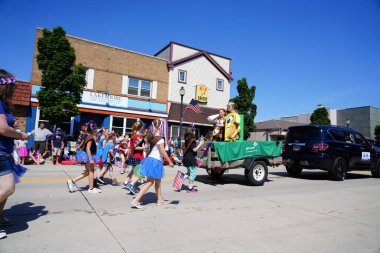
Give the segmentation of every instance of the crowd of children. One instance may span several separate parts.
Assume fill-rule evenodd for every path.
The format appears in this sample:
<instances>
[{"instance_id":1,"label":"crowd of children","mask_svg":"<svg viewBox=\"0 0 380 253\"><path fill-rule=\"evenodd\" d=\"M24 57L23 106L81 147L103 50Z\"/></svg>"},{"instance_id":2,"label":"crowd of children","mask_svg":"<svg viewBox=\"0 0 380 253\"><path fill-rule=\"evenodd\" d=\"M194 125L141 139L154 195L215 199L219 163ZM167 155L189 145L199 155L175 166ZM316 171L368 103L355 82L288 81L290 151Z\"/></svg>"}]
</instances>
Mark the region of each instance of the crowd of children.
<instances>
[{"instance_id":1,"label":"crowd of children","mask_svg":"<svg viewBox=\"0 0 380 253\"><path fill-rule=\"evenodd\" d=\"M188 169L188 174L187 178L189 181L188 192L196 192L193 183L196 175L197 165L195 161L196 153L197 149L203 144L203 140L196 144L195 139L195 132L193 128L187 129L185 135L185 146L187 147L184 151L179 145L170 139L165 145L165 138L163 138L162 129L165 121L161 119L157 119L152 122L150 129L146 129L141 121L137 121L133 124L131 136L127 135L119 136L116 133L105 128L97 128L95 123L91 121L82 129L77 141L75 158L77 162L84 165L85 169L81 174L74 178L67 181L67 185L70 192L74 192L76 187L76 182L88 176L88 193L101 193L99 185L109 182L113 185L119 185L114 174L114 167L119 168L120 174L128 173L124 182L122 182L122 186L129 190L131 194L136 195L136 197L131 204L136 208L143 208L140 204L140 199L151 186L155 185L158 206L169 203L162 197L161 190L161 180L164 176L164 165L174 166L174 164L182 165L183 163ZM109 179L104 179L107 172L109 173Z\"/></svg>"}]
</instances>

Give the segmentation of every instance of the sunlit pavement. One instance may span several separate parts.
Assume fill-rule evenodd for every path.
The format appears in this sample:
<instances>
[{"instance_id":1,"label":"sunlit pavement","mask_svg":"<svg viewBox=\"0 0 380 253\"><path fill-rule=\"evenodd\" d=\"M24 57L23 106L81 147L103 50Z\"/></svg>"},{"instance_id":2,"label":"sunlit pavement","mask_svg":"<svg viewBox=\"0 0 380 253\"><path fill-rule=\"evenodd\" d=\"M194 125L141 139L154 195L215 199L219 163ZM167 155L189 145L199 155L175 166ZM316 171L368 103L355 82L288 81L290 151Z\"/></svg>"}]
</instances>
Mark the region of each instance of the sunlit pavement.
<instances>
[{"instance_id":1,"label":"sunlit pavement","mask_svg":"<svg viewBox=\"0 0 380 253\"><path fill-rule=\"evenodd\" d=\"M0 240L0 253L31 252L223 252L356 252L380 252L380 179L373 179L368 171L351 173L345 182L328 181L326 171L306 171L298 178L288 178L283 167L270 168L268 180L263 187L248 186L245 182L242 169L231 170L220 179L211 179L203 169L199 170L196 184L198 193L177 192L171 187L175 173L179 169L186 171L184 167L166 168L166 174L163 183L163 196L172 203L165 206L157 206L153 188L143 200L145 209L140 210L131 208L132 195L120 186L105 185L101 187L102 194L87 194L87 180L78 181L79 190L69 194L65 181L70 177L76 177L84 168L80 166L54 166L48 164L40 166L27 166L29 170L6 205L5 215L14 221L15 225L5 228L8 234L8 238ZM124 177L116 167L114 171L120 184Z\"/></svg>"}]
</instances>

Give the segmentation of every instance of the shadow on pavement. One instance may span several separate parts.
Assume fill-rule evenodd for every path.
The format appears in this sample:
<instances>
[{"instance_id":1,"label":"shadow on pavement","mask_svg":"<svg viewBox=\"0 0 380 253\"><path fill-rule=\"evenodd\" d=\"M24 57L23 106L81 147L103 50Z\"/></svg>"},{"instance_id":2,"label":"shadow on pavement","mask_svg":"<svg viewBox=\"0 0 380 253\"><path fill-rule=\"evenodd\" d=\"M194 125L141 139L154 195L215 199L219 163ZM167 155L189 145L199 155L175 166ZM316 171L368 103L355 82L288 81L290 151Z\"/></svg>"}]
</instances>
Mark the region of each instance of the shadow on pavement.
<instances>
[{"instance_id":1,"label":"shadow on pavement","mask_svg":"<svg viewBox=\"0 0 380 253\"><path fill-rule=\"evenodd\" d=\"M45 206L32 206L35 204L30 202L25 202L25 203L12 206L11 208L4 210L4 216L8 217L10 219L14 222L14 225L5 228L8 235L9 234L10 234L26 230L29 227L28 222L35 220L42 216L46 215L49 211L45 210Z\"/></svg>"},{"instance_id":2,"label":"shadow on pavement","mask_svg":"<svg viewBox=\"0 0 380 253\"><path fill-rule=\"evenodd\" d=\"M224 175L218 178L214 178L208 175L200 175L196 177L196 181L206 184L214 186L220 185L231 184L236 184L245 186L252 187L252 186L248 184L246 180L244 175L232 174L224 174ZM270 182L273 180L267 179L266 182Z\"/></svg>"},{"instance_id":3,"label":"shadow on pavement","mask_svg":"<svg viewBox=\"0 0 380 253\"><path fill-rule=\"evenodd\" d=\"M308 180L330 180L328 174L328 172L324 171L304 171L297 177L293 177L293 178ZM351 173L349 172L345 180L359 179L363 179L370 178L373 176L363 174ZM292 177L287 172L271 172L268 174L283 177Z\"/></svg>"}]
</instances>

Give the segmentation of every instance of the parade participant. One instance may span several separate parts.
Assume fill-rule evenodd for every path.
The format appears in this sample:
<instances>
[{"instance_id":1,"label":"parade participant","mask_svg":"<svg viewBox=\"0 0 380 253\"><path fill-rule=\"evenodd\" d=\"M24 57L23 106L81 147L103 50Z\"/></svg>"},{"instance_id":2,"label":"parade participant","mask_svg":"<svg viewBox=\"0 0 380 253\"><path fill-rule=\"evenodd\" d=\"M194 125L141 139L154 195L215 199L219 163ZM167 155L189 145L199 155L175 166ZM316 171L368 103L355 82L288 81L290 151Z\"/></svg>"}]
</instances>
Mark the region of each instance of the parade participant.
<instances>
[{"instance_id":1,"label":"parade participant","mask_svg":"<svg viewBox=\"0 0 380 253\"><path fill-rule=\"evenodd\" d=\"M133 171L135 166L141 163L142 160L144 159L143 152L145 148L143 146L144 140L143 142L143 137L141 134L144 124L140 121L136 121L132 126L132 137L129 144L131 152L130 153L130 157L127 163L128 166L129 164L132 168L130 172L127 177L132 181L130 183L128 179L123 182L123 184L132 194L136 194L139 190L135 185L135 183L139 180L133 177Z\"/></svg>"},{"instance_id":2,"label":"parade participant","mask_svg":"<svg viewBox=\"0 0 380 253\"><path fill-rule=\"evenodd\" d=\"M3 214L4 207L9 196L13 194L15 189L15 179L13 172L14 163L12 159L12 154L14 146L14 139L27 140L30 136L14 129L14 120L12 112L10 111L12 98L14 94L16 78L7 72L1 69L0 72L0 227L13 225L12 221L8 220ZM4 230L0 230L0 239L6 237L6 233Z\"/></svg>"},{"instance_id":3,"label":"parade participant","mask_svg":"<svg viewBox=\"0 0 380 253\"><path fill-rule=\"evenodd\" d=\"M101 133L101 135L98 141L97 148L96 156L100 158L101 157L102 157L104 150L104 148L107 142L109 131L108 129L102 128ZM104 178L99 175L102 173L103 169L103 164L104 166L102 159L99 159L98 166L99 169L98 174L96 178L97 181L103 184L105 183L103 179ZM104 173L103 174L104 176Z\"/></svg>"},{"instance_id":4,"label":"parade participant","mask_svg":"<svg viewBox=\"0 0 380 253\"><path fill-rule=\"evenodd\" d=\"M114 147L115 149L116 136L115 134L112 130L108 135L101 158L101 160L104 166L98 176L98 181L104 184L105 183L103 177L109 170L110 178L112 180L112 184L115 185L117 184L116 179L114 176L113 171L112 162L115 158Z\"/></svg>"},{"instance_id":5,"label":"parade participant","mask_svg":"<svg viewBox=\"0 0 380 253\"><path fill-rule=\"evenodd\" d=\"M64 137L61 133L61 129L59 128L57 128L55 134L53 134L51 139L52 155L52 162L54 166L58 161L59 156L60 157L62 152L64 148Z\"/></svg>"},{"instance_id":6,"label":"parade participant","mask_svg":"<svg viewBox=\"0 0 380 253\"><path fill-rule=\"evenodd\" d=\"M88 176L89 182L89 186L88 193L101 193L100 189L94 187L94 166L95 162L94 159L96 152L97 147L96 146L95 133L96 135L97 128L96 124L91 120L86 126L87 135L81 147L85 152L85 156L83 160L85 163L85 169L82 174L75 178L67 181L67 185L70 193L74 191L74 186L76 182Z\"/></svg>"},{"instance_id":7,"label":"parade participant","mask_svg":"<svg viewBox=\"0 0 380 253\"><path fill-rule=\"evenodd\" d=\"M118 147L119 151L119 153L121 161L121 169L120 174L124 174L126 171L126 157L128 152L128 148L129 136L126 134L122 140Z\"/></svg>"},{"instance_id":8,"label":"parade participant","mask_svg":"<svg viewBox=\"0 0 380 253\"><path fill-rule=\"evenodd\" d=\"M195 132L193 128L186 128L184 137L185 139L185 148L183 156L183 163L186 168L187 166L187 173L185 176L184 180L188 179L189 183L188 187L187 192L191 193L193 192L197 192L197 189L194 188L193 183L196 177L197 168L196 153L198 149L202 146L204 142L202 138L197 146L196 142L195 133Z\"/></svg>"},{"instance_id":9,"label":"parade participant","mask_svg":"<svg viewBox=\"0 0 380 253\"><path fill-rule=\"evenodd\" d=\"M32 131L32 135L34 136L35 145L38 151L44 156L46 155L46 141L48 136L49 138L52 134L52 132L46 128L44 123L40 123L40 127Z\"/></svg>"},{"instance_id":10,"label":"parade participant","mask_svg":"<svg viewBox=\"0 0 380 253\"><path fill-rule=\"evenodd\" d=\"M161 188L161 180L164 176L164 169L162 159L164 159L168 162L169 166L174 167L172 162L167 155L164 145L164 139L160 136L155 136L151 133L147 133L146 138L150 146L150 150L147 154L147 156L142 163L141 167L140 172L147 177L147 182L141 189L134 200L131 203L132 207L142 209L143 207L140 202L140 201L144 194L148 191L151 186L155 185L155 188L157 200L157 205L165 205L171 203L162 197Z\"/></svg>"},{"instance_id":11,"label":"parade participant","mask_svg":"<svg viewBox=\"0 0 380 253\"><path fill-rule=\"evenodd\" d=\"M225 118L226 110L223 108L219 110L219 114L209 116L208 119L208 121L213 123L214 125L213 135L213 139L217 141L222 141L223 139L224 128L225 122Z\"/></svg>"},{"instance_id":12,"label":"parade participant","mask_svg":"<svg viewBox=\"0 0 380 253\"><path fill-rule=\"evenodd\" d=\"M235 103L231 102L229 102L227 106L228 108L229 113L225 118L225 141L232 142L237 140L240 136L240 117L237 112Z\"/></svg>"}]
</instances>

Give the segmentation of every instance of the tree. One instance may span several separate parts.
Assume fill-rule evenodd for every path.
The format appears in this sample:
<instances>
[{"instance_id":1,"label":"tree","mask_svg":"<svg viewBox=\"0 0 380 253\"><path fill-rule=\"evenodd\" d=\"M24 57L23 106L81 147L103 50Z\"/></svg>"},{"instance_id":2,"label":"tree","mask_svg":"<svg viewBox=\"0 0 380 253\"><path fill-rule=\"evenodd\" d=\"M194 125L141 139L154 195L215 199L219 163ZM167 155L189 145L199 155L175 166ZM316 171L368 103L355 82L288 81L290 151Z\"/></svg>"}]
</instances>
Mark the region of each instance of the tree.
<instances>
[{"instance_id":1,"label":"tree","mask_svg":"<svg viewBox=\"0 0 380 253\"><path fill-rule=\"evenodd\" d=\"M379 146L380 148L380 125L377 125L375 128L375 133L374 131L375 137L375 146Z\"/></svg>"},{"instance_id":2,"label":"tree","mask_svg":"<svg viewBox=\"0 0 380 253\"><path fill-rule=\"evenodd\" d=\"M237 90L239 95L235 97L231 100L235 103L237 107L238 113L244 115L244 141L250 137L250 133L255 129L254 123L254 119L256 115L257 110L257 106L252 102L255 96L256 86L248 87L247 79L244 77L240 80L238 80Z\"/></svg>"},{"instance_id":3,"label":"tree","mask_svg":"<svg viewBox=\"0 0 380 253\"><path fill-rule=\"evenodd\" d=\"M39 101L40 110L45 119L49 120L50 124L58 124L79 113L77 105L81 103L81 95L86 84L85 75L86 77L86 69L82 64L75 65L76 56L74 50L65 36L66 34L62 27L57 26L51 31L47 29L43 29L43 36L39 38L37 46L38 50L37 59L38 66L42 73L41 88L37 93L37 97Z\"/></svg>"},{"instance_id":4,"label":"tree","mask_svg":"<svg viewBox=\"0 0 380 253\"><path fill-rule=\"evenodd\" d=\"M328 112L326 108L322 106L319 106L312 114L310 118L311 124L326 125L330 125L331 123L330 119L329 118Z\"/></svg>"}]
</instances>

